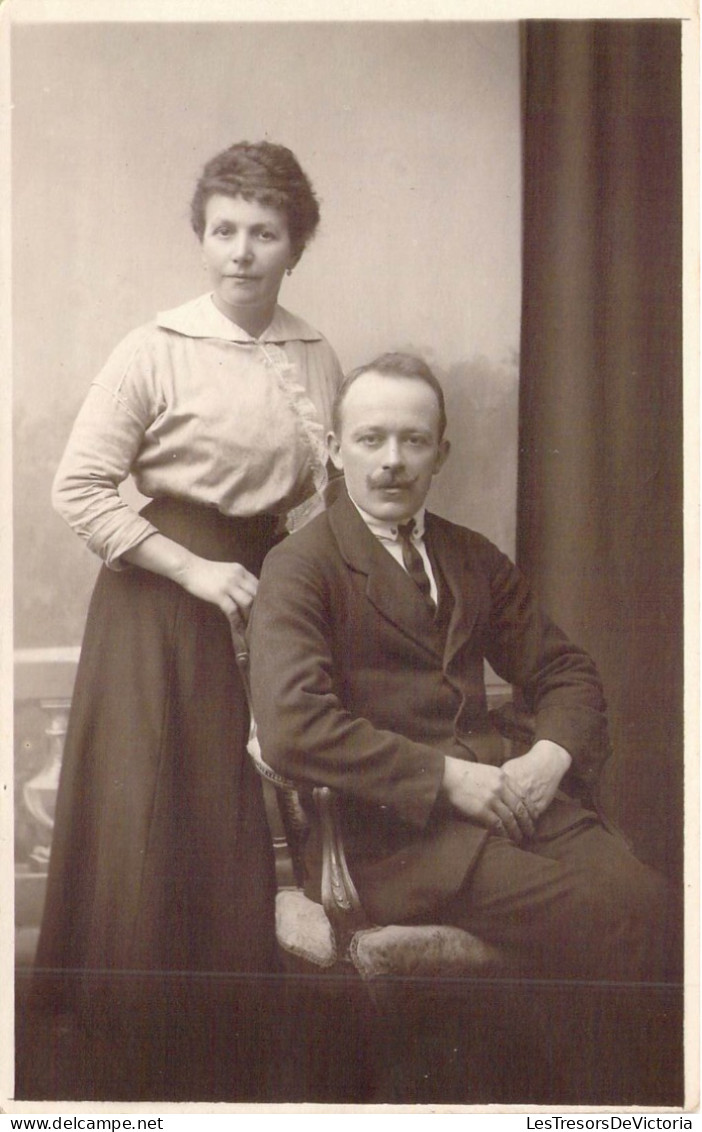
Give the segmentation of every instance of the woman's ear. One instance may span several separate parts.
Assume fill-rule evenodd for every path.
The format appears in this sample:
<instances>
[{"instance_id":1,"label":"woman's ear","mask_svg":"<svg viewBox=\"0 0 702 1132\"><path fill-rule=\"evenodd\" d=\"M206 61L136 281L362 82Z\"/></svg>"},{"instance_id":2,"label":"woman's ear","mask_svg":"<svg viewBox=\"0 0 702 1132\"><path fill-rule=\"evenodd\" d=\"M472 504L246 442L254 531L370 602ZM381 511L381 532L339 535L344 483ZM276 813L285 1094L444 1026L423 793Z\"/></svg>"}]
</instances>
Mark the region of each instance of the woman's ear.
<instances>
[{"instance_id":1,"label":"woman's ear","mask_svg":"<svg viewBox=\"0 0 702 1132\"><path fill-rule=\"evenodd\" d=\"M289 264L286 273L291 274L293 270L298 264L305 250L303 246L296 249L292 247Z\"/></svg>"}]
</instances>

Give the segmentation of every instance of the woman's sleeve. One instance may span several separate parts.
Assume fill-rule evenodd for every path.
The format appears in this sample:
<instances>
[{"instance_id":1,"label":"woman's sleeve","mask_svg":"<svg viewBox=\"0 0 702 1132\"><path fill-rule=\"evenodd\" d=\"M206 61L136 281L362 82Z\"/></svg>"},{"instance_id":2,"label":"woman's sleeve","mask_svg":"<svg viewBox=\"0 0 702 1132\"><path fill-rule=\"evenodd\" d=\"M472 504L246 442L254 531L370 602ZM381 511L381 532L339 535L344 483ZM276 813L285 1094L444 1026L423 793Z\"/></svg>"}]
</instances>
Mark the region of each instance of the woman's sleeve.
<instances>
[{"instance_id":1,"label":"woman's sleeve","mask_svg":"<svg viewBox=\"0 0 702 1132\"><path fill-rule=\"evenodd\" d=\"M323 341L326 348L325 367L327 382L327 395L329 399L329 427L331 427L331 409L336 396L337 391L343 380L344 375L338 358L335 352L326 340Z\"/></svg>"},{"instance_id":2,"label":"woman's sleeve","mask_svg":"<svg viewBox=\"0 0 702 1132\"><path fill-rule=\"evenodd\" d=\"M156 528L131 508L121 497L118 487L127 477L142 444L145 431L164 406L159 392L155 365L148 349L148 333L143 330L132 333L118 346L92 385L76 419L53 483L51 503L68 524L107 565L115 569L125 568L120 557L154 533Z\"/></svg>"},{"instance_id":3,"label":"woman's sleeve","mask_svg":"<svg viewBox=\"0 0 702 1132\"><path fill-rule=\"evenodd\" d=\"M343 379L343 373L336 354L327 340L322 336L308 345L303 365L306 374L306 384L308 392L320 413L324 434L330 429L332 408L336 393Z\"/></svg>"}]
</instances>

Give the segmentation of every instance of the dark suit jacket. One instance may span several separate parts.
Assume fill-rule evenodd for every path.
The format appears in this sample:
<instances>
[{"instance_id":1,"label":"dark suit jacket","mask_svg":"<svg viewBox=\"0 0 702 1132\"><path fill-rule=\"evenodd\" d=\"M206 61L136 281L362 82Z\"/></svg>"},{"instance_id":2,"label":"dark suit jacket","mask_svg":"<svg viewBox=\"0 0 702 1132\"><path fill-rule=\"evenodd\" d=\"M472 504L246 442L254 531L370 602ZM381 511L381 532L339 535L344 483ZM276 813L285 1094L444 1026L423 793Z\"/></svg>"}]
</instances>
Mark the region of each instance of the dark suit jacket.
<instances>
[{"instance_id":1,"label":"dark suit jacket","mask_svg":"<svg viewBox=\"0 0 702 1132\"><path fill-rule=\"evenodd\" d=\"M483 536L427 512L426 541L451 610L447 634L440 632L416 585L374 537L344 493L330 509L271 551L264 564L250 625L252 693L264 758L277 770L306 783L327 785L339 792L342 826L350 867L366 910L378 922L396 922L427 914L461 886L488 834L484 828L451 812L439 797L445 754L498 764L505 759L504 745L488 715L484 678L484 660L509 683L520 686L536 721L536 738L549 738L567 748L581 777L592 782L607 752L605 704L594 662L562 633L539 608L524 578L510 561ZM592 816L563 797L556 799L539 823L538 836L546 838ZM308 854L312 895L318 896L319 848L313 838Z\"/></svg>"}]
</instances>

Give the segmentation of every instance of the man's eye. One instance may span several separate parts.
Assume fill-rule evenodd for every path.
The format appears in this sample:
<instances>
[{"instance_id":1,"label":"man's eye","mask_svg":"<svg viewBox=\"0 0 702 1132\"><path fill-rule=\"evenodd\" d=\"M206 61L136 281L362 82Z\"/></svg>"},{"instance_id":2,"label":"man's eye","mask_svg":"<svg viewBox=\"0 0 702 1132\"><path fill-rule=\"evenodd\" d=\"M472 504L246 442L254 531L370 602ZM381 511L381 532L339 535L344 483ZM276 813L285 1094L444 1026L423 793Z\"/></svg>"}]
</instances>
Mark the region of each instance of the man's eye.
<instances>
[{"instance_id":1,"label":"man's eye","mask_svg":"<svg viewBox=\"0 0 702 1132\"><path fill-rule=\"evenodd\" d=\"M363 444L368 446L372 446L379 443L380 439L377 435L367 434L359 437L359 442Z\"/></svg>"}]
</instances>

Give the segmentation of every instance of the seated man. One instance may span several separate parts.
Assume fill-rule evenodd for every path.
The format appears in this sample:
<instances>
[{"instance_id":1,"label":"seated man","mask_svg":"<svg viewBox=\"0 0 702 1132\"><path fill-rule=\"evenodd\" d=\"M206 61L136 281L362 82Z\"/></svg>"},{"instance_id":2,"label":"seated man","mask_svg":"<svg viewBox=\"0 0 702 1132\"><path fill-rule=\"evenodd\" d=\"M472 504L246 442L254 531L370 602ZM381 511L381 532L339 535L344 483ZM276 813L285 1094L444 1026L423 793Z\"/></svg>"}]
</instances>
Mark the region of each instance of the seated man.
<instances>
[{"instance_id":1,"label":"seated man","mask_svg":"<svg viewBox=\"0 0 702 1132\"><path fill-rule=\"evenodd\" d=\"M441 922L463 927L498 947L529 976L636 982L659 979L663 972L665 885L658 875L635 858L621 838L605 829L596 812L568 798L559 788L567 771L593 788L609 749L603 692L594 662L543 613L518 569L487 538L425 511L425 497L449 454L442 389L424 361L409 355L389 354L349 374L339 392L329 441L331 458L345 476L346 489L326 512L271 551L264 565L251 621L251 674L254 705L264 757L276 770L305 784L330 786L340 795L340 819L350 869L367 913L376 923ZM526 754L505 760L503 740L491 724L483 679L486 658L498 675L519 688L535 722L534 742ZM319 900L320 848L313 838L309 847L310 894Z\"/></svg>"}]
</instances>

